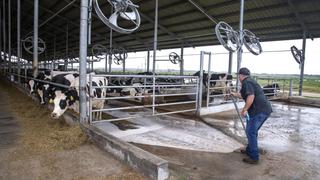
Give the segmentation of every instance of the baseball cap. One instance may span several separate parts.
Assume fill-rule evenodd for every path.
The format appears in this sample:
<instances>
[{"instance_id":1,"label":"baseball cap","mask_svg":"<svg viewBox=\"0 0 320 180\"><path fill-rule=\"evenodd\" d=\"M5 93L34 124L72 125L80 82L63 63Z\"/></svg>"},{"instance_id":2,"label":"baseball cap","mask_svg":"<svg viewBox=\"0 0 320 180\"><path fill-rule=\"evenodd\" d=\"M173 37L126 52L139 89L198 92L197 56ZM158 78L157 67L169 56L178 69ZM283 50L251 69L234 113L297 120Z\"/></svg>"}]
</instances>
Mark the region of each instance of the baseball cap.
<instances>
[{"instance_id":1,"label":"baseball cap","mask_svg":"<svg viewBox=\"0 0 320 180\"><path fill-rule=\"evenodd\" d=\"M235 74L240 74L248 76L250 76L250 70L248 68L242 67L244 68L240 68L238 73Z\"/></svg>"}]
</instances>

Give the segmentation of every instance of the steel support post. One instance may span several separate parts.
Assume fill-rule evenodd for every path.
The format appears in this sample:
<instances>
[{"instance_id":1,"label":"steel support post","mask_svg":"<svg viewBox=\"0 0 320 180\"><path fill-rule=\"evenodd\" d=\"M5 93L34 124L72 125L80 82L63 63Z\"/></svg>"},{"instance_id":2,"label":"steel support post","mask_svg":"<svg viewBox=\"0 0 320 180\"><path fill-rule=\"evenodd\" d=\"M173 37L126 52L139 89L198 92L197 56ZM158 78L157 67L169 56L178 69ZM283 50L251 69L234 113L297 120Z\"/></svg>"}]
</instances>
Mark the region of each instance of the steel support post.
<instances>
[{"instance_id":1,"label":"steel support post","mask_svg":"<svg viewBox=\"0 0 320 180\"><path fill-rule=\"evenodd\" d=\"M39 65L38 58L38 26L39 4L39 0L34 0L34 25L33 42L33 73L34 79L38 74L38 63Z\"/></svg>"},{"instance_id":2,"label":"steel support post","mask_svg":"<svg viewBox=\"0 0 320 180\"><path fill-rule=\"evenodd\" d=\"M112 44L113 46L112 42L113 36L113 32L111 28L110 27L109 42L109 59L108 57L109 71L108 69L109 74L111 74L112 62L112 55L113 51L112 50L113 47ZM113 9L111 6L111 13L113 13Z\"/></svg>"},{"instance_id":3,"label":"steel support post","mask_svg":"<svg viewBox=\"0 0 320 180\"><path fill-rule=\"evenodd\" d=\"M293 81L294 80L290 79L289 90L289 97L293 96L292 95L293 85Z\"/></svg>"},{"instance_id":4,"label":"steel support post","mask_svg":"<svg viewBox=\"0 0 320 180\"><path fill-rule=\"evenodd\" d=\"M108 71L108 53L106 53L105 58L105 73L109 72Z\"/></svg>"},{"instance_id":5,"label":"steel support post","mask_svg":"<svg viewBox=\"0 0 320 180\"><path fill-rule=\"evenodd\" d=\"M211 53L207 53L209 54L208 67L208 72L207 87L207 107L209 107L210 95L210 87L211 73L212 75L211 70Z\"/></svg>"},{"instance_id":6,"label":"steel support post","mask_svg":"<svg viewBox=\"0 0 320 180\"><path fill-rule=\"evenodd\" d=\"M302 96L303 86L304 71L305 59L306 43L306 32L304 32L303 35L302 53L302 59L300 73L299 89L299 96Z\"/></svg>"},{"instance_id":7,"label":"steel support post","mask_svg":"<svg viewBox=\"0 0 320 180\"><path fill-rule=\"evenodd\" d=\"M230 52L229 50L229 61L228 70L228 74L231 74L232 72L232 68L233 56L233 52Z\"/></svg>"},{"instance_id":8,"label":"steel support post","mask_svg":"<svg viewBox=\"0 0 320 180\"><path fill-rule=\"evenodd\" d=\"M109 74L111 74L112 64L112 52L113 54L112 49L112 33L113 35L112 30L110 27L110 40L109 45L110 51L108 61L109 67L109 71L108 69Z\"/></svg>"},{"instance_id":9,"label":"steel support post","mask_svg":"<svg viewBox=\"0 0 320 180\"><path fill-rule=\"evenodd\" d=\"M240 46L237 52L237 72L238 72L241 66L242 59L242 55L243 49L242 50L243 40L243 22L244 6L244 0L241 0L240 14L239 31L239 36ZM239 81L238 75L239 77L238 73L237 75L236 90L239 91L240 91L239 86L240 82Z\"/></svg>"},{"instance_id":10,"label":"steel support post","mask_svg":"<svg viewBox=\"0 0 320 180\"><path fill-rule=\"evenodd\" d=\"M56 35L54 35L53 49L53 61L57 60L56 59ZM55 64L54 62L53 65L53 69L55 65Z\"/></svg>"},{"instance_id":11,"label":"steel support post","mask_svg":"<svg viewBox=\"0 0 320 180\"><path fill-rule=\"evenodd\" d=\"M158 34L158 0L156 0L155 3L156 3L155 6L155 18L154 23L155 21L154 26L154 35L153 50L153 75L155 75L156 59L157 44Z\"/></svg>"},{"instance_id":12,"label":"steel support post","mask_svg":"<svg viewBox=\"0 0 320 180\"><path fill-rule=\"evenodd\" d=\"M79 88L80 92L79 96L80 100L80 122L83 123L87 123L88 121L87 109L86 102L86 75L87 55L87 49L88 21L88 0L81 0L80 16L80 45L79 49L80 71L80 86Z\"/></svg>"},{"instance_id":13,"label":"steel support post","mask_svg":"<svg viewBox=\"0 0 320 180\"><path fill-rule=\"evenodd\" d=\"M198 101L196 102L197 104L197 108L196 112L197 116L200 116L200 111L202 104L202 95L203 79L203 70L204 58L205 52L203 51L201 51L200 56L200 68L199 83L198 97Z\"/></svg>"},{"instance_id":14,"label":"steel support post","mask_svg":"<svg viewBox=\"0 0 320 180\"><path fill-rule=\"evenodd\" d=\"M0 5L0 65L1 71L3 70L4 66L3 54L2 54L3 52L3 48L2 50L3 45L2 30L3 32L2 28L3 24L2 23L3 19L2 21L2 8Z\"/></svg>"},{"instance_id":15,"label":"steel support post","mask_svg":"<svg viewBox=\"0 0 320 180\"><path fill-rule=\"evenodd\" d=\"M155 94L155 75L156 59L157 44L158 32L158 0L156 0L155 3L155 16L154 31L153 54L153 103L152 107L153 111L153 116L155 113L155 103L156 99Z\"/></svg>"},{"instance_id":16,"label":"steel support post","mask_svg":"<svg viewBox=\"0 0 320 180\"><path fill-rule=\"evenodd\" d=\"M12 68L11 55L11 0L8 0L8 53L9 69L9 73L11 79Z\"/></svg>"},{"instance_id":17,"label":"steel support post","mask_svg":"<svg viewBox=\"0 0 320 180\"><path fill-rule=\"evenodd\" d=\"M17 58L18 68L18 74L21 75L21 41L20 37L21 33L20 27L21 21L20 22L21 18L21 0L17 0L17 56L18 60ZM19 75L18 78L18 82L21 83L21 79Z\"/></svg>"},{"instance_id":18,"label":"steel support post","mask_svg":"<svg viewBox=\"0 0 320 180\"><path fill-rule=\"evenodd\" d=\"M126 60L124 58L123 63L123 74L125 74L126 66Z\"/></svg>"},{"instance_id":19,"label":"steel support post","mask_svg":"<svg viewBox=\"0 0 320 180\"><path fill-rule=\"evenodd\" d=\"M3 23L2 21L3 25L3 53L4 69L5 74L6 72L7 65L6 50L6 17L5 13L6 15L5 11L6 7L5 9L5 1L3 1Z\"/></svg>"},{"instance_id":20,"label":"steel support post","mask_svg":"<svg viewBox=\"0 0 320 180\"><path fill-rule=\"evenodd\" d=\"M50 68L51 72L54 70L54 59L53 61L52 59ZM53 77L53 73L51 73L51 80Z\"/></svg>"},{"instance_id":21,"label":"steel support post","mask_svg":"<svg viewBox=\"0 0 320 180\"><path fill-rule=\"evenodd\" d=\"M184 47L182 44L181 48L181 52L180 55L181 59L180 66L180 76L183 76L184 72Z\"/></svg>"},{"instance_id":22,"label":"steel support post","mask_svg":"<svg viewBox=\"0 0 320 180\"><path fill-rule=\"evenodd\" d=\"M69 55L68 52L69 54L68 49L68 39L69 33L68 35L69 27L67 22L66 33L66 57L64 65L65 67L65 71L69 70L68 69L68 63Z\"/></svg>"},{"instance_id":23,"label":"steel support post","mask_svg":"<svg viewBox=\"0 0 320 180\"><path fill-rule=\"evenodd\" d=\"M149 72L150 72L150 51L148 48L147 55L147 67L146 71Z\"/></svg>"}]
</instances>

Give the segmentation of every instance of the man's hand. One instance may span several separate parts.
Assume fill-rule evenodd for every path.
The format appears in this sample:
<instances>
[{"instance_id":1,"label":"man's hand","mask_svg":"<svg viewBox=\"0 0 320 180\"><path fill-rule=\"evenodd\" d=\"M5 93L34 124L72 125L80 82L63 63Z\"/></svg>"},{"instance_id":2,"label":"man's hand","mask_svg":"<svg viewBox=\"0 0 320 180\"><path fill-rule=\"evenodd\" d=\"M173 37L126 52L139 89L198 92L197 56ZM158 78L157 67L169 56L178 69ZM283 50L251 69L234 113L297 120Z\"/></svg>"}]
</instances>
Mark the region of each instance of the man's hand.
<instances>
[{"instance_id":1,"label":"man's hand","mask_svg":"<svg viewBox=\"0 0 320 180\"><path fill-rule=\"evenodd\" d=\"M242 98L240 94L241 93L234 92L230 92L230 95L237 98Z\"/></svg>"},{"instance_id":2,"label":"man's hand","mask_svg":"<svg viewBox=\"0 0 320 180\"><path fill-rule=\"evenodd\" d=\"M248 112L247 111L247 110L243 108L241 112L241 116L244 117L246 116Z\"/></svg>"}]
</instances>

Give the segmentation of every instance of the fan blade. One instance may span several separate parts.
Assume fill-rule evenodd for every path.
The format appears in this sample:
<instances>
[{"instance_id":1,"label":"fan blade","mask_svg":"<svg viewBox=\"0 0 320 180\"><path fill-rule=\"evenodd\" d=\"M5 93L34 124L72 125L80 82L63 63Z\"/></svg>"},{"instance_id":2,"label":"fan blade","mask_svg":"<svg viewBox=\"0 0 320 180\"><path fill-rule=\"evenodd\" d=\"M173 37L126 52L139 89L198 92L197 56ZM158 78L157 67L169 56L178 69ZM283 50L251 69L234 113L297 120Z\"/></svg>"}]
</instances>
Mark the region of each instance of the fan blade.
<instances>
[{"instance_id":1,"label":"fan blade","mask_svg":"<svg viewBox=\"0 0 320 180\"><path fill-rule=\"evenodd\" d=\"M137 16L136 18L136 13L134 12L120 12L120 16L125 19L128 20L136 20Z\"/></svg>"},{"instance_id":2,"label":"fan blade","mask_svg":"<svg viewBox=\"0 0 320 180\"><path fill-rule=\"evenodd\" d=\"M112 14L109 19L109 22L114 25L118 27L117 20L119 15L118 12L116 12Z\"/></svg>"}]
</instances>

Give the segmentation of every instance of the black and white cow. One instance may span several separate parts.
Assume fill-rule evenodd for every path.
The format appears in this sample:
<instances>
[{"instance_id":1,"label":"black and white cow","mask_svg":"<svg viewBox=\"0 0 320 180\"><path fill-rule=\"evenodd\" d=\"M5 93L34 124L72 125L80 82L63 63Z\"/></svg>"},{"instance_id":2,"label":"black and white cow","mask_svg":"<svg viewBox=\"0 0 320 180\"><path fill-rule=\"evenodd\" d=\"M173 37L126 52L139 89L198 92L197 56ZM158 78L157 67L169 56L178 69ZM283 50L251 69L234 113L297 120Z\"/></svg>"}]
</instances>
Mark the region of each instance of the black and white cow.
<instances>
[{"instance_id":1,"label":"black and white cow","mask_svg":"<svg viewBox=\"0 0 320 180\"><path fill-rule=\"evenodd\" d=\"M232 83L232 77L233 79L232 75L224 73L218 73L220 74L213 73L212 75L211 73L210 81L211 79L210 86L216 87L215 86L223 87L225 84L226 86Z\"/></svg>"},{"instance_id":2,"label":"black and white cow","mask_svg":"<svg viewBox=\"0 0 320 180\"><path fill-rule=\"evenodd\" d=\"M50 87L51 101L54 105L54 109L52 113L51 112L51 117L55 118L59 118L67 109L72 109L77 112L79 112L79 74L69 74L65 75L61 74L63 75L58 75L53 78L52 82L61 84L66 86L75 87L68 89L56 86ZM106 98L106 88L95 88L90 91L89 86L87 83L87 98ZM106 78L102 77L92 77L92 86L107 86L108 82ZM92 101L92 107L96 109L101 109L104 107L105 99L97 99ZM99 112L95 117L101 119L102 115L102 112ZM87 76L87 82L89 83L89 76ZM89 103L87 100L87 108L89 108Z\"/></svg>"},{"instance_id":3,"label":"black and white cow","mask_svg":"<svg viewBox=\"0 0 320 180\"><path fill-rule=\"evenodd\" d=\"M230 90L230 88L232 85L232 75L224 73L212 73L210 76L210 80L209 87L211 88L215 88L214 91L210 92L213 94L222 94L224 95L224 99L226 100L228 99L228 95L227 95ZM209 75L203 69L203 80L202 80L205 87L208 88L208 83ZM196 76L200 77L200 71L194 73L193 76Z\"/></svg>"},{"instance_id":4,"label":"black and white cow","mask_svg":"<svg viewBox=\"0 0 320 180\"><path fill-rule=\"evenodd\" d=\"M64 74L77 73L75 72L56 71L47 70L43 70L45 71L40 71L35 79L37 80L30 80L29 82L30 90L30 94L35 93L39 96L40 100L40 103L43 104L47 103L48 98L49 94L48 95L49 84L45 82L40 82L42 81L46 81L50 82L52 78L60 74ZM41 81L36 81L39 80Z\"/></svg>"},{"instance_id":5,"label":"black and white cow","mask_svg":"<svg viewBox=\"0 0 320 180\"><path fill-rule=\"evenodd\" d=\"M51 73L48 69L48 71L39 72L36 78L37 80L30 80L28 83L30 87L30 94L34 93L38 95L40 99L40 103L43 104L45 104L46 101L44 97L45 97L49 96L47 95L48 91L47 91L49 87L49 84L43 82L37 81L38 80L44 81L50 81L51 79Z\"/></svg>"},{"instance_id":6,"label":"black and white cow","mask_svg":"<svg viewBox=\"0 0 320 180\"><path fill-rule=\"evenodd\" d=\"M128 79L120 77L110 77L108 81L108 83L110 87L107 91L109 92L107 93L120 93L123 88L121 87L111 87L114 86L127 86L132 84L132 79L130 78Z\"/></svg>"},{"instance_id":7,"label":"black and white cow","mask_svg":"<svg viewBox=\"0 0 320 180\"><path fill-rule=\"evenodd\" d=\"M141 96L143 94L143 90L142 86L144 86L140 83L133 83L131 86L133 87L126 87L121 90L120 95L123 96Z\"/></svg>"},{"instance_id":8,"label":"black and white cow","mask_svg":"<svg viewBox=\"0 0 320 180\"><path fill-rule=\"evenodd\" d=\"M279 84L277 83L273 83L265 86L263 86L263 91L266 96L273 96L277 94L280 90Z\"/></svg>"},{"instance_id":9,"label":"black and white cow","mask_svg":"<svg viewBox=\"0 0 320 180\"><path fill-rule=\"evenodd\" d=\"M208 79L208 73L205 72L205 70L203 70L203 77L202 81L204 86L207 87ZM200 71L197 71L197 72L192 75L192 76L196 76L200 77Z\"/></svg>"}]
</instances>

